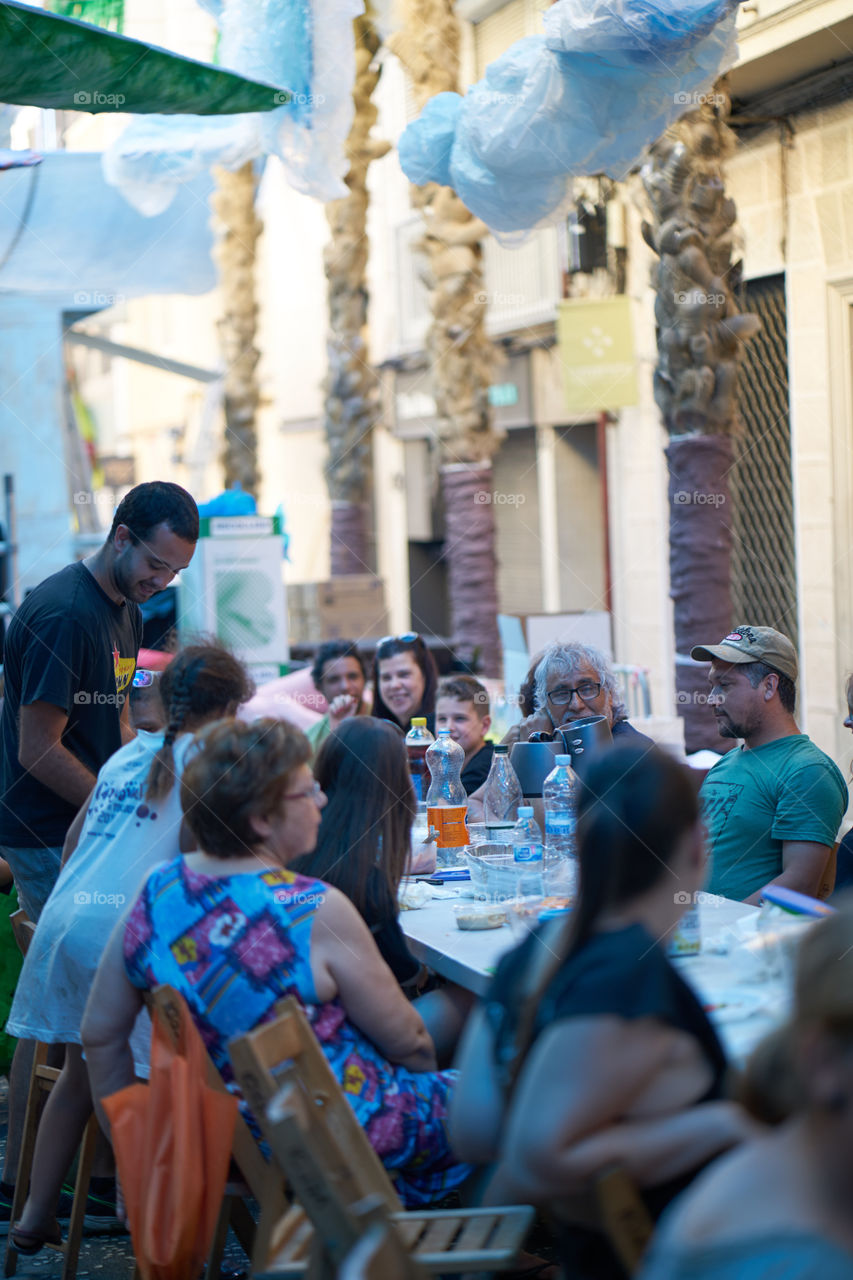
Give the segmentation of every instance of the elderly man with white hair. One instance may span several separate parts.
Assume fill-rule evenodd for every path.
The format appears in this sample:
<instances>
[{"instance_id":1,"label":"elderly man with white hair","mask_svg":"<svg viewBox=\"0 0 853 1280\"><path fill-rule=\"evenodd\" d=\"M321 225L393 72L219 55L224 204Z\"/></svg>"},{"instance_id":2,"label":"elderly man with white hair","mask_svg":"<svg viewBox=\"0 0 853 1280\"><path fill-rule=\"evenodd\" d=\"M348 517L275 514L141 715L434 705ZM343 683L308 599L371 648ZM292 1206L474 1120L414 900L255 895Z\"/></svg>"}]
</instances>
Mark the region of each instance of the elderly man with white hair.
<instances>
[{"instance_id":1,"label":"elderly man with white hair","mask_svg":"<svg viewBox=\"0 0 853 1280\"><path fill-rule=\"evenodd\" d=\"M534 732L552 733L560 727L589 716L602 715L607 718L615 741L653 744L650 739L635 729L628 721L625 705L620 696L616 677L605 655L597 649L577 642L551 644L544 652L534 672L535 712L511 730L505 741L527 741Z\"/></svg>"}]
</instances>

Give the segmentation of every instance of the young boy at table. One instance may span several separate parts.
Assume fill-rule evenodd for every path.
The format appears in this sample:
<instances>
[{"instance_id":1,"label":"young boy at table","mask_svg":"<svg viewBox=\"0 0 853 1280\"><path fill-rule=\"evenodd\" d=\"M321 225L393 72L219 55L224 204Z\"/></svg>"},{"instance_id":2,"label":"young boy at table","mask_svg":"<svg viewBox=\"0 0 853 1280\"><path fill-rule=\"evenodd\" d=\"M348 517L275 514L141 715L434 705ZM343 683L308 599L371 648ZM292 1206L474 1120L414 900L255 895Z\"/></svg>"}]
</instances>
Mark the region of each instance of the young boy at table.
<instances>
[{"instance_id":1,"label":"young boy at table","mask_svg":"<svg viewBox=\"0 0 853 1280\"><path fill-rule=\"evenodd\" d=\"M444 678L439 685L436 704L436 729L448 728L451 738L464 748L465 756L461 778L463 786L469 796L484 783L490 770L494 748L492 743L484 741L491 724L489 695L484 686L471 675L457 675Z\"/></svg>"}]
</instances>

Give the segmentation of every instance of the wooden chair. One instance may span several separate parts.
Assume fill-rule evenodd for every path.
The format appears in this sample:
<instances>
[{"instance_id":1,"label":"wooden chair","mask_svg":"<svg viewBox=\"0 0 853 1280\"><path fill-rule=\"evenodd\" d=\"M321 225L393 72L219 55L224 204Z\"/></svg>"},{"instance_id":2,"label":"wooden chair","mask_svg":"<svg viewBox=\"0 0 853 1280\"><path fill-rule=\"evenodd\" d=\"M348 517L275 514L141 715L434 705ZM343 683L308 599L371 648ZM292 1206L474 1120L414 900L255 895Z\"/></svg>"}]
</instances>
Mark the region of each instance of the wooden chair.
<instances>
[{"instance_id":1,"label":"wooden chair","mask_svg":"<svg viewBox=\"0 0 853 1280\"><path fill-rule=\"evenodd\" d=\"M48 1065L49 1045L36 1041L31 1072L21 1149L11 1213L10 1230L5 1254L4 1273L6 1277L15 1276L19 1254L12 1239L11 1227L21 1216L29 1189L38 1125L44 1103L60 1074L60 1068ZM86 1126L80 1150L71 1215L66 1238L62 1244L45 1246L63 1254L62 1280L75 1280L83 1232L86 1204L99 1129L94 1112ZM22 908L9 916L15 938L23 955L27 952L36 927Z\"/></svg>"},{"instance_id":2,"label":"wooden chair","mask_svg":"<svg viewBox=\"0 0 853 1280\"><path fill-rule=\"evenodd\" d=\"M629 1275L637 1272L654 1230L654 1223L635 1183L621 1166L614 1166L601 1173L594 1184L594 1197L600 1227Z\"/></svg>"},{"instance_id":3,"label":"wooden chair","mask_svg":"<svg viewBox=\"0 0 853 1280\"><path fill-rule=\"evenodd\" d=\"M218 1280L229 1226L233 1228L240 1243L253 1263L253 1270L268 1258L272 1232L287 1210L289 1202L281 1169L267 1161L246 1122L238 1114L232 1148L232 1171L226 1186L205 1273L206 1280ZM183 997L171 986L160 986L145 997L152 1020L157 1019L178 1048L181 1021L180 1007ZM227 1093L227 1089L213 1061L207 1056L206 1063L207 1082L212 1087ZM246 1203L249 1196L258 1202L260 1213L256 1224Z\"/></svg>"},{"instance_id":4,"label":"wooden chair","mask_svg":"<svg viewBox=\"0 0 853 1280\"><path fill-rule=\"evenodd\" d=\"M310 1276L324 1279L335 1276L365 1230L361 1214L366 1201L387 1220L399 1243L422 1269L431 1274L510 1270L534 1214L532 1207L405 1212L381 1162L367 1140L298 1003L290 997L280 1004L280 1017L231 1042L229 1049L237 1080L301 1206L314 1228ZM259 1276L282 1278L304 1273L305 1221L289 1214L274 1234L269 1265Z\"/></svg>"}]
</instances>

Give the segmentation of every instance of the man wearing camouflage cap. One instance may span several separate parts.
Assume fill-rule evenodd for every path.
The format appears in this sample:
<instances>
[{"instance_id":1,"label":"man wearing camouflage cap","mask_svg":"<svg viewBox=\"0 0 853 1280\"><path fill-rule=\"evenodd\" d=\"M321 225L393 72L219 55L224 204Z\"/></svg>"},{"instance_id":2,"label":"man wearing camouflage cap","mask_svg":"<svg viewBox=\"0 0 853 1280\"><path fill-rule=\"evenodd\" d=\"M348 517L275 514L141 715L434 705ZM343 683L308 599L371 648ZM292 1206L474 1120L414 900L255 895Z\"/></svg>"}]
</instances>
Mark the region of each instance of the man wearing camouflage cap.
<instances>
[{"instance_id":1,"label":"man wearing camouflage cap","mask_svg":"<svg viewBox=\"0 0 853 1280\"><path fill-rule=\"evenodd\" d=\"M796 650L790 640L774 628L740 625L717 644L697 646L690 652L694 660L711 663L709 700L722 738L742 739L742 746L729 751L709 772L700 790L712 861L709 891L756 904L770 882L816 897L849 799L844 778L832 760L801 733L794 718L798 669Z\"/></svg>"}]
</instances>

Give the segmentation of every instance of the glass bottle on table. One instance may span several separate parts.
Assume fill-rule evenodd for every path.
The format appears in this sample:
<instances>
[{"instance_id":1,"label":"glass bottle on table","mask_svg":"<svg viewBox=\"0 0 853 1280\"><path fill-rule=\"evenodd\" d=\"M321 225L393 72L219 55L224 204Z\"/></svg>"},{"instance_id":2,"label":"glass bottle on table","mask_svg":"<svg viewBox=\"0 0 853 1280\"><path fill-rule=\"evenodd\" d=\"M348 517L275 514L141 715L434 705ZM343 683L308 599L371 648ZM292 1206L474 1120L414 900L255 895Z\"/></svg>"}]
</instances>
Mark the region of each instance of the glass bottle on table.
<instances>
[{"instance_id":1,"label":"glass bottle on table","mask_svg":"<svg viewBox=\"0 0 853 1280\"><path fill-rule=\"evenodd\" d=\"M434 737L427 727L426 717L416 717L411 720L411 726L405 740L409 770L418 804L426 802L426 794L429 787L429 771L426 761L426 753L429 747L434 741Z\"/></svg>"},{"instance_id":2,"label":"glass bottle on table","mask_svg":"<svg viewBox=\"0 0 853 1280\"><path fill-rule=\"evenodd\" d=\"M461 773L464 763L464 749L450 737L449 729L441 728L438 737L426 750L426 762L432 779L427 794L427 810L430 829L436 840L436 868L459 865L469 842L466 823L467 805L467 794L461 782Z\"/></svg>"},{"instance_id":3,"label":"glass bottle on table","mask_svg":"<svg viewBox=\"0 0 853 1280\"><path fill-rule=\"evenodd\" d=\"M523 800L522 788L508 755L508 745L496 744L490 770L486 781L483 795L484 817L487 840L503 843L511 843L513 829L518 819L518 809Z\"/></svg>"}]
</instances>

